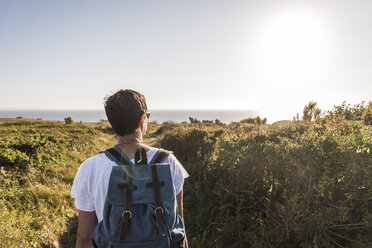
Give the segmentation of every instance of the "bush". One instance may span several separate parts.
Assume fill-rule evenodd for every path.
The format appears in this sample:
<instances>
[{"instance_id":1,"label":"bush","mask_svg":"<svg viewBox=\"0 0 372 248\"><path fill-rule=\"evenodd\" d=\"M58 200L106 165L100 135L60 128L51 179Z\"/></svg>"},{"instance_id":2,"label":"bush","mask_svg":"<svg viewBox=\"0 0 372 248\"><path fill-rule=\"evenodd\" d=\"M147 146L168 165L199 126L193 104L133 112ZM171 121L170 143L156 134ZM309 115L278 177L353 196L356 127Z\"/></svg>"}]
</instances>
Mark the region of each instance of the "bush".
<instances>
[{"instance_id":1,"label":"bush","mask_svg":"<svg viewBox=\"0 0 372 248\"><path fill-rule=\"evenodd\" d=\"M334 106L333 110L327 112L326 118L329 119L336 119L355 120L363 120L364 115L368 109L372 102L369 102L368 106L367 103L363 102L359 104L355 104L353 107L351 104L348 104L344 101L342 105L338 106Z\"/></svg>"},{"instance_id":2,"label":"bush","mask_svg":"<svg viewBox=\"0 0 372 248\"><path fill-rule=\"evenodd\" d=\"M364 110L362 118L363 118L365 124L368 125L372 125L372 102L370 102L367 108Z\"/></svg>"},{"instance_id":3,"label":"bush","mask_svg":"<svg viewBox=\"0 0 372 248\"><path fill-rule=\"evenodd\" d=\"M202 120L202 123L213 123L213 120Z\"/></svg>"},{"instance_id":4,"label":"bush","mask_svg":"<svg viewBox=\"0 0 372 248\"><path fill-rule=\"evenodd\" d=\"M303 120L306 121L310 122L310 121L314 120L314 121L320 118L321 113L321 109L316 106L318 104L315 102L310 101L303 109Z\"/></svg>"},{"instance_id":5,"label":"bush","mask_svg":"<svg viewBox=\"0 0 372 248\"><path fill-rule=\"evenodd\" d=\"M255 129L243 130L251 125L243 122L232 124L219 130L205 129L207 125L196 128L191 125L164 130L165 134L161 142L162 147L172 150L190 174L190 178L185 181L184 190L184 204L185 220L191 247L365 247L372 242L370 235L371 228L372 170L372 128L359 121L348 121L338 125L326 121L321 123L305 123L273 128L258 133Z\"/></svg>"},{"instance_id":6,"label":"bush","mask_svg":"<svg viewBox=\"0 0 372 248\"><path fill-rule=\"evenodd\" d=\"M200 120L197 119L192 117L189 117L190 123L201 123Z\"/></svg>"},{"instance_id":7,"label":"bush","mask_svg":"<svg viewBox=\"0 0 372 248\"><path fill-rule=\"evenodd\" d=\"M15 149L7 148L0 148L0 166L3 167L10 169L20 168L22 169L26 169L30 159L29 158L25 153Z\"/></svg>"},{"instance_id":8,"label":"bush","mask_svg":"<svg viewBox=\"0 0 372 248\"><path fill-rule=\"evenodd\" d=\"M64 119L66 124L72 124L73 122L72 118L71 117L67 117L65 118Z\"/></svg>"},{"instance_id":9,"label":"bush","mask_svg":"<svg viewBox=\"0 0 372 248\"><path fill-rule=\"evenodd\" d=\"M70 191L74 176L80 164L86 159L114 142L114 138L88 127L80 125L68 125L52 122L41 121L37 122L29 122L9 122L0 125L0 239L0 247L55 247L63 234L73 243L73 238L75 234L70 232L68 224L76 218L73 203L70 197Z\"/></svg>"},{"instance_id":10,"label":"bush","mask_svg":"<svg viewBox=\"0 0 372 248\"><path fill-rule=\"evenodd\" d=\"M258 116L254 118L249 118L241 120L240 122L243 123L253 124L260 125L265 125L267 122L267 118L264 118L262 119Z\"/></svg>"}]
</instances>

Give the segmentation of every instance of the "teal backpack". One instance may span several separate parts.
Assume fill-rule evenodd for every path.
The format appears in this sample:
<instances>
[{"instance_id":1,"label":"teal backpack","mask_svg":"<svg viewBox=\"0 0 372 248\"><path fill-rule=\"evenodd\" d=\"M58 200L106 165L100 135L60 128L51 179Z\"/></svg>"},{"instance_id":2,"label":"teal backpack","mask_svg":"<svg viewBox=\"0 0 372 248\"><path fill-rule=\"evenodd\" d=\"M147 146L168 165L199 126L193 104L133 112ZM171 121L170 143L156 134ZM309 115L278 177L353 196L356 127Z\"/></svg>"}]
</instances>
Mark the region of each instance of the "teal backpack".
<instances>
[{"instance_id":1,"label":"teal backpack","mask_svg":"<svg viewBox=\"0 0 372 248\"><path fill-rule=\"evenodd\" d=\"M101 248L166 248L170 247L173 248L184 247L184 225L182 220L178 213L178 206L171 176L170 165L164 162L170 152L159 149L148 164L147 157L145 149L136 150L134 165L119 148L114 147L99 153L105 153L107 157L117 163L118 166L113 166L110 177L107 195L105 200L103 214L103 219L96 228L93 237L93 246Z\"/></svg>"}]
</instances>

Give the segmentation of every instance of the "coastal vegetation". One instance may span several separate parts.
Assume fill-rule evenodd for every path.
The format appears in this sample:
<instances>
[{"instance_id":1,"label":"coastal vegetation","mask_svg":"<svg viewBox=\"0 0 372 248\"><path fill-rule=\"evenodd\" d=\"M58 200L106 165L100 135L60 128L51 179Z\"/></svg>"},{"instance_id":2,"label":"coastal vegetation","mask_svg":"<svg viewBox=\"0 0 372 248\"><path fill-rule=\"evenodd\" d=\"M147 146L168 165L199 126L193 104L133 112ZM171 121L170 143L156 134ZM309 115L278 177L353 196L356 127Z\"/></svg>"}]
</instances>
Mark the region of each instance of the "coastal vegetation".
<instances>
[{"instance_id":1,"label":"coastal vegetation","mask_svg":"<svg viewBox=\"0 0 372 248\"><path fill-rule=\"evenodd\" d=\"M308 117L268 124L265 118L257 117L227 124L217 121L200 121L190 116L190 123L149 124L149 131L145 138L151 144L173 151L190 175L184 186L184 202L185 222L191 247L367 247L372 245L372 128L372 103L363 103L352 106L345 103L326 113L318 113L317 106L309 103L307 109ZM74 247L76 228L76 214L70 194L71 184L81 162L100 151L115 144L115 139L107 121L91 124L20 120L0 124L0 247Z\"/></svg>"},{"instance_id":2,"label":"coastal vegetation","mask_svg":"<svg viewBox=\"0 0 372 248\"><path fill-rule=\"evenodd\" d=\"M372 247L372 148L371 103L352 106L345 103L321 117L314 102L304 107L304 120L290 121L268 125L254 119L250 119L224 126L191 124L169 126L160 141L162 147L172 150L190 174L184 186L185 220L192 247Z\"/></svg>"},{"instance_id":3,"label":"coastal vegetation","mask_svg":"<svg viewBox=\"0 0 372 248\"><path fill-rule=\"evenodd\" d=\"M67 117L65 118L64 119L66 124L72 124L73 122L73 121L72 117Z\"/></svg>"},{"instance_id":4,"label":"coastal vegetation","mask_svg":"<svg viewBox=\"0 0 372 248\"><path fill-rule=\"evenodd\" d=\"M79 166L86 158L95 154L101 149L113 144L113 137L94 128L77 124L71 125L42 121L31 122L27 121L3 123L0 127L0 247L74 247L76 228L76 212L73 207L73 202L70 197L70 189L76 172Z\"/></svg>"}]
</instances>

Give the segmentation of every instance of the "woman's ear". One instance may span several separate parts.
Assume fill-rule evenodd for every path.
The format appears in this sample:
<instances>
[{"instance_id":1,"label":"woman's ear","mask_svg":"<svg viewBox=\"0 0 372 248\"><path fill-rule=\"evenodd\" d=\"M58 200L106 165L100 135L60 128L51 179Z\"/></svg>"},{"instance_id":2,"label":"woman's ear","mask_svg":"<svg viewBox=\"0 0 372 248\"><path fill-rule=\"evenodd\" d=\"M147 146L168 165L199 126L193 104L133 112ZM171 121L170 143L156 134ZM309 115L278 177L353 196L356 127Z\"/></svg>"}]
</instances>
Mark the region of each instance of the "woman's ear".
<instances>
[{"instance_id":1,"label":"woman's ear","mask_svg":"<svg viewBox=\"0 0 372 248\"><path fill-rule=\"evenodd\" d=\"M139 127L143 127L142 126L144 122L144 115L142 115L140 120L139 123Z\"/></svg>"}]
</instances>

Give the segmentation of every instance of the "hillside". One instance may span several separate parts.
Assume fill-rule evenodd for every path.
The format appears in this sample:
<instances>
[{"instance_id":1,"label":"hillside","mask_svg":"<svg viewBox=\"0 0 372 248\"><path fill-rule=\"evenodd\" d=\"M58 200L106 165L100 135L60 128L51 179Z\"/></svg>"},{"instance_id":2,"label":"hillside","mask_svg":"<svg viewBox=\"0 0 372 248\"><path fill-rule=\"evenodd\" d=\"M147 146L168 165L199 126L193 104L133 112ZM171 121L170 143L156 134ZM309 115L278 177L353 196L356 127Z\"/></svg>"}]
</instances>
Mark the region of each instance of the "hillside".
<instances>
[{"instance_id":1,"label":"hillside","mask_svg":"<svg viewBox=\"0 0 372 248\"><path fill-rule=\"evenodd\" d=\"M70 226L74 226L74 216L76 215L70 195L70 188L77 169L81 162L101 149L114 144L114 138L93 128L77 124L68 125L54 122L38 121L14 122L0 124L0 161L1 167L0 184L0 247L59 247L59 241L66 242L65 246L73 246L68 243L71 237L67 237Z\"/></svg>"},{"instance_id":2,"label":"hillside","mask_svg":"<svg viewBox=\"0 0 372 248\"><path fill-rule=\"evenodd\" d=\"M145 138L146 143L173 151L190 175L184 185L184 198L185 218L189 241L193 247L372 247L372 190L372 136L371 115L366 115L366 108L362 111L345 108L336 108L334 112L315 121L283 121L269 125L259 118L242 120L228 125L220 123L202 122L175 124L161 124L150 123L148 133ZM76 231L76 215L70 195L71 184L81 161L116 143L108 122L69 124L36 120L3 120L0 127L0 247L74 247Z\"/></svg>"},{"instance_id":3,"label":"hillside","mask_svg":"<svg viewBox=\"0 0 372 248\"><path fill-rule=\"evenodd\" d=\"M65 124L64 122L29 119L4 118L0 120L0 238L0 247L74 247L76 228L76 211L70 196L70 190L76 172L82 161L104 149L113 146L116 142L110 126L107 121L95 123L81 123ZM145 136L145 142L152 145L156 145L156 136L151 135L160 125L152 123L149 127L149 134Z\"/></svg>"},{"instance_id":4,"label":"hillside","mask_svg":"<svg viewBox=\"0 0 372 248\"><path fill-rule=\"evenodd\" d=\"M164 131L160 139L161 147L172 150L190 174L190 178L185 181L184 192L185 222L192 247L323 247L372 247L372 158L372 126L364 121L356 115L351 118L339 115L319 119L315 122L301 121L278 123L274 125L260 125L240 122L228 125L206 124L193 124L169 125L162 127Z\"/></svg>"}]
</instances>

